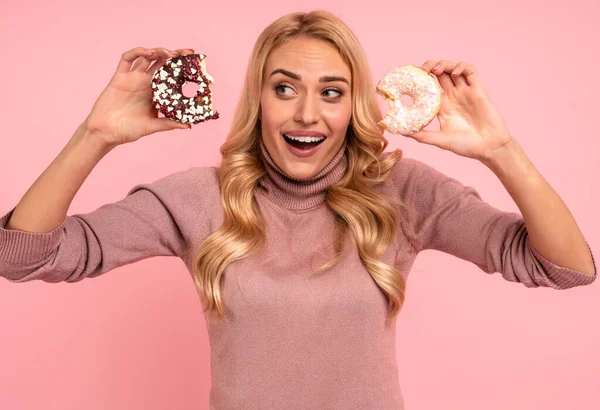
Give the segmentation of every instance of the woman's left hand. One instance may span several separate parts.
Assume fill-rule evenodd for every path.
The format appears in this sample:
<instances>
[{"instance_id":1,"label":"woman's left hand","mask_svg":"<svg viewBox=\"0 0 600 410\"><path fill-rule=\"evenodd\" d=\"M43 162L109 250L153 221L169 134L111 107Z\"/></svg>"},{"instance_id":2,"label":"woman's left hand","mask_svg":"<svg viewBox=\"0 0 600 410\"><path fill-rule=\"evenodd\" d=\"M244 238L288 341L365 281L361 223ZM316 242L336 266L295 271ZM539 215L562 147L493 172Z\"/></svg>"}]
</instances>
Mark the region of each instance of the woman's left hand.
<instances>
[{"instance_id":1,"label":"woman's left hand","mask_svg":"<svg viewBox=\"0 0 600 410\"><path fill-rule=\"evenodd\" d=\"M491 100L484 88L474 67L464 62L456 63L448 60L436 61L429 60L421 68L427 72L436 75L444 91L438 118L440 125L440 131L431 131L423 129L409 136L420 142L437 146L462 156L483 161L491 158L513 139L500 113Z\"/></svg>"}]
</instances>

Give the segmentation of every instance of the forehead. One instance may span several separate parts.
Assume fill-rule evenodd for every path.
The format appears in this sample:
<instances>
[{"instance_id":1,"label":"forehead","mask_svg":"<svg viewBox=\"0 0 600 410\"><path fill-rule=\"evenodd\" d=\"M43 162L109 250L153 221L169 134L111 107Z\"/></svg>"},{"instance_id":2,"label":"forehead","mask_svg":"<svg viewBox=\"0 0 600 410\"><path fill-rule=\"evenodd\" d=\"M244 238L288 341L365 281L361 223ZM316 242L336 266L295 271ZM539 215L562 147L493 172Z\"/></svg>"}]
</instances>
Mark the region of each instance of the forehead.
<instances>
[{"instance_id":1,"label":"forehead","mask_svg":"<svg viewBox=\"0 0 600 410\"><path fill-rule=\"evenodd\" d=\"M323 75L340 75L346 77L349 81L351 73L350 69L340 54L332 45L320 40L302 38L304 39L293 39L287 41L273 50L269 56L266 63L266 74L268 75L274 70L278 68L282 68L299 74L303 79L313 77L319 77Z\"/></svg>"}]
</instances>

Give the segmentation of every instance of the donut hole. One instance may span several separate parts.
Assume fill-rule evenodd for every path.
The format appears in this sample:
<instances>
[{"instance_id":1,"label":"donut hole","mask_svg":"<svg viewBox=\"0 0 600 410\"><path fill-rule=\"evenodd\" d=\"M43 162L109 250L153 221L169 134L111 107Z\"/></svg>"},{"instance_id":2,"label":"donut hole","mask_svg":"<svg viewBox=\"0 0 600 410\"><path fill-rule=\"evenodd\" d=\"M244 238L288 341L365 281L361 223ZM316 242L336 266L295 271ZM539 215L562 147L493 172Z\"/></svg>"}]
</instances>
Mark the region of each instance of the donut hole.
<instances>
[{"instance_id":1,"label":"donut hole","mask_svg":"<svg viewBox=\"0 0 600 410\"><path fill-rule=\"evenodd\" d=\"M413 104L414 100L413 99L410 95L404 94L402 94L400 100L403 106L409 107Z\"/></svg>"},{"instance_id":2,"label":"donut hole","mask_svg":"<svg viewBox=\"0 0 600 410\"><path fill-rule=\"evenodd\" d=\"M186 82L182 88L182 94L188 98L192 98L196 96L198 91L198 84L193 82Z\"/></svg>"}]
</instances>

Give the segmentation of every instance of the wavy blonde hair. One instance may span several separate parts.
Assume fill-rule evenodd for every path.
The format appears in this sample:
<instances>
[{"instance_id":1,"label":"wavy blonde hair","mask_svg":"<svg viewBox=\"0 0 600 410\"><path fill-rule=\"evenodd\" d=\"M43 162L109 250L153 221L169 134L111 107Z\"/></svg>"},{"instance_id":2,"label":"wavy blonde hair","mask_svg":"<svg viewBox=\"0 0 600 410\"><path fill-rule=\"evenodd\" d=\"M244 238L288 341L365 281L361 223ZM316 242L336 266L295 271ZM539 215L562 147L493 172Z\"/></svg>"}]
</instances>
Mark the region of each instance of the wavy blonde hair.
<instances>
[{"instance_id":1,"label":"wavy blonde hair","mask_svg":"<svg viewBox=\"0 0 600 410\"><path fill-rule=\"evenodd\" d=\"M230 132L221 148L222 162L218 173L221 203L224 210L224 221L221 227L201 243L192 260L193 276L205 313L218 312L219 320L225 313L221 296L220 281L226 267L232 262L264 248L266 241L265 222L254 197L258 182L267 173L259 153L260 124L259 120L261 91L265 80L265 68L270 52L288 40L301 37L322 40L335 47L352 70L352 116L347 132L347 148L348 168L341 180L327 189L326 202L335 219L334 245L335 257L312 273L323 272L339 263L343 256L343 242L348 228L353 232L359 255L363 265L388 299L387 326L399 312L405 299L405 280L401 271L380 261L380 257L393 241L397 230L399 213L409 212L405 204L393 198L386 198L376 192L374 186L385 181L403 154L399 148L380 160L381 155L388 144L378 123L383 118L377 103L365 54L359 42L347 25L334 15L324 11L314 11L309 13L298 12L286 15L273 22L261 33L254 46L248 66L243 90L234 115ZM414 236L401 225L411 243Z\"/></svg>"}]
</instances>

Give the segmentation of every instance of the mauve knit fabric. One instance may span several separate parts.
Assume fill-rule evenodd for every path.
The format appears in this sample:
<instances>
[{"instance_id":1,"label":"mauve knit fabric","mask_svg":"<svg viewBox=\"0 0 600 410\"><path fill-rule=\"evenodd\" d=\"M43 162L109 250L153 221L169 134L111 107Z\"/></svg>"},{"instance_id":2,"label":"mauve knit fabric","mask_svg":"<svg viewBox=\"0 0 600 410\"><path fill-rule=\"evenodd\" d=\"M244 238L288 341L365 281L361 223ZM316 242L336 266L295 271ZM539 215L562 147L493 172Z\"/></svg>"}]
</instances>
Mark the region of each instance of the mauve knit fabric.
<instances>
[{"instance_id":1,"label":"mauve knit fabric","mask_svg":"<svg viewBox=\"0 0 600 410\"><path fill-rule=\"evenodd\" d=\"M341 263L324 274L308 277L310 267L319 267L332 256L334 217L324 201L327 187L340 180L348 166L344 143L330 163L311 180L298 181L285 176L273 161L261 140L259 150L268 172L260 182L255 197L266 224L267 242L266 250L229 264L220 283L227 316L222 322L207 321L211 352L211 374L210 408L216 410L241 409L404 409L395 351L395 322L386 328L387 300L361 263L351 233L344 244L345 255ZM191 273L190 258L197 246L221 226L223 219L216 167L192 167L152 182L134 186L123 200L102 206L90 213L69 215L57 229L43 234L3 229L15 208L0 219L0 275L13 283L38 279L48 282L76 282L155 255L180 257ZM376 187L382 193L400 198L413 212L408 223L417 236L410 243L399 226L394 242L380 259L385 263L409 271L419 251L433 248L473 263L487 273L499 272L504 279L531 287L539 286L563 289L590 284L597 278L551 263L531 245L522 215L500 211L483 201L477 191L415 159L403 158L397 163L389 179Z\"/></svg>"}]
</instances>

